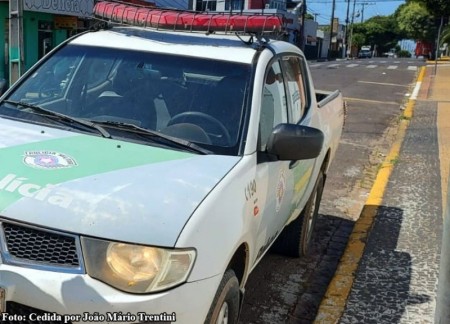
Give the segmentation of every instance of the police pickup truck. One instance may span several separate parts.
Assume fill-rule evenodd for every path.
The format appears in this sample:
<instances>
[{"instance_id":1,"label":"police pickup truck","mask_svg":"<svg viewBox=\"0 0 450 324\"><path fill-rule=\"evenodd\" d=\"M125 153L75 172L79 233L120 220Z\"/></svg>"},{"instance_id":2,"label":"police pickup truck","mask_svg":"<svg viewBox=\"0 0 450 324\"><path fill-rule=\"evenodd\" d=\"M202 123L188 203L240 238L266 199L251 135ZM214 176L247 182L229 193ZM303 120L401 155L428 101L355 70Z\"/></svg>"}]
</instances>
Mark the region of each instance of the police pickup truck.
<instances>
[{"instance_id":1,"label":"police pickup truck","mask_svg":"<svg viewBox=\"0 0 450 324\"><path fill-rule=\"evenodd\" d=\"M108 2L97 2L94 14L104 22L104 27L77 35L56 48L22 76L0 99L0 301L1 323L25 323L41 321L48 323L102 322L109 323L153 322L202 323L237 323L246 280L269 248L291 256L300 256L308 253L327 173L340 139L344 120L344 103L340 92L315 92L305 57L297 46L264 35L264 29L274 32L283 29L283 19L273 15L224 14L220 15L167 11Z\"/></svg>"}]
</instances>

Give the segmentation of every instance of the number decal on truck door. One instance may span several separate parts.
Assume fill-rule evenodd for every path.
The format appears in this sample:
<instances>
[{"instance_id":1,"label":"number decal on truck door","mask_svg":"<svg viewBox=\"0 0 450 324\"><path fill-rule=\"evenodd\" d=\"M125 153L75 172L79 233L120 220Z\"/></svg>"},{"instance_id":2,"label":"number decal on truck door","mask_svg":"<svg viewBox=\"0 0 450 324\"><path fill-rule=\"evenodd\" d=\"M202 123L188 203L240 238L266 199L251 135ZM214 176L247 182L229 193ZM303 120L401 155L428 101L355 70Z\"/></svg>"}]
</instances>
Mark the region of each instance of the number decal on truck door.
<instances>
[{"instance_id":1,"label":"number decal on truck door","mask_svg":"<svg viewBox=\"0 0 450 324\"><path fill-rule=\"evenodd\" d=\"M245 188L245 196L247 201L251 199L256 193L256 180L254 179L250 182L249 182Z\"/></svg>"}]
</instances>

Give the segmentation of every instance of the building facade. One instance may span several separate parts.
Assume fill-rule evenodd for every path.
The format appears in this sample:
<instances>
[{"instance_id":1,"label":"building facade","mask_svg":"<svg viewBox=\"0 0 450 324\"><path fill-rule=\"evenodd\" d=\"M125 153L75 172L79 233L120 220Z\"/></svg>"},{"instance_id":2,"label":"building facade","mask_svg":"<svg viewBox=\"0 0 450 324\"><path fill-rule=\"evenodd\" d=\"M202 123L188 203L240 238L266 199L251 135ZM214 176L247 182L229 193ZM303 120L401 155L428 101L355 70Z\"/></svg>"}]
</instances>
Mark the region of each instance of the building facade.
<instances>
[{"instance_id":1,"label":"building facade","mask_svg":"<svg viewBox=\"0 0 450 324\"><path fill-rule=\"evenodd\" d=\"M0 1L0 18L2 22L0 33L0 38L5 46L1 54L0 78L6 79L11 85L14 81L54 47L73 35L89 28L92 14L94 0L11 0L9 1Z\"/></svg>"},{"instance_id":2,"label":"building facade","mask_svg":"<svg viewBox=\"0 0 450 324\"><path fill-rule=\"evenodd\" d=\"M95 0L0 0L0 39L4 45L4 49L0 53L0 79L5 79L8 85L13 83L34 64L41 58L55 47L70 37L89 28L94 22L92 18ZM318 46L315 44L316 36L313 30L303 31L302 15L305 9L303 2L294 2L290 0L151 0L122 0L135 3L148 3L161 7L202 11L235 11L281 13L288 17L288 33L286 39L304 49L307 41L309 46Z\"/></svg>"}]
</instances>

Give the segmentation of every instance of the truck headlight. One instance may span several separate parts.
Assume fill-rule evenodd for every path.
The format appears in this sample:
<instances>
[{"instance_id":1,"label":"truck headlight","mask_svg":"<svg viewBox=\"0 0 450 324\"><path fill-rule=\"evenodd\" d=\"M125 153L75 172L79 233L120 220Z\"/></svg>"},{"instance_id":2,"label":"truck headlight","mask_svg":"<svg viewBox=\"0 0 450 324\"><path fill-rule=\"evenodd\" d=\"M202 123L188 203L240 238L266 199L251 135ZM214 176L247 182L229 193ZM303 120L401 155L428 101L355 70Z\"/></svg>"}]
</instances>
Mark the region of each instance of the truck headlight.
<instances>
[{"instance_id":1,"label":"truck headlight","mask_svg":"<svg viewBox=\"0 0 450 324\"><path fill-rule=\"evenodd\" d=\"M161 291L185 282L192 268L196 254L195 250L191 249L166 249L140 245L108 241L84 237L81 240L85 263L87 273L92 277L96 278L118 289L132 293L147 293Z\"/></svg>"}]
</instances>

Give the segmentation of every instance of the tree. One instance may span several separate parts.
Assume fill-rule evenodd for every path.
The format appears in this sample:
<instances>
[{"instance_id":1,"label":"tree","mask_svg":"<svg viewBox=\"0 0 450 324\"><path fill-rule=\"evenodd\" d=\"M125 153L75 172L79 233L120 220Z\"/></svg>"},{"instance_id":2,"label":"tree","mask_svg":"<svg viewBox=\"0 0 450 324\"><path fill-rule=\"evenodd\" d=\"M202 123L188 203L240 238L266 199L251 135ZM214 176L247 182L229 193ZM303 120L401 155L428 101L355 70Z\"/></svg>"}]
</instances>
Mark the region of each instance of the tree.
<instances>
[{"instance_id":1,"label":"tree","mask_svg":"<svg viewBox=\"0 0 450 324\"><path fill-rule=\"evenodd\" d=\"M357 34L363 35L364 39L364 44L358 44L361 45L370 45L375 49L375 45L379 53L387 52L397 44L399 40L403 39L404 35L399 29L394 15L388 16L375 16L367 20L363 23L355 24L354 27L354 32Z\"/></svg>"},{"instance_id":2,"label":"tree","mask_svg":"<svg viewBox=\"0 0 450 324\"><path fill-rule=\"evenodd\" d=\"M314 20L314 16L312 14L308 13L306 13L305 16L305 20Z\"/></svg>"},{"instance_id":3,"label":"tree","mask_svg":"<svg viewBox=\"0 0 450 324\"><path fill-rule=\"evenodd\" d=\"M436 17L449 17L450 15L450 1L448 0L414 0L425 5L429 13Z\"/></svg>"},{"instance_id":4,"label":"tree","mask_svg":"<svg viewBox=\"0 0 450 324\"><path fill-rule=\"evenodd\" d=\"M358 48L366 44L366 39L364 35L365 34L358 33L354 33L352 37L352 47L354 47Z\"/></svg>"},{"instance_id":5,"label":"tree","mask_svg":"<svg viewBox=\"0 0 450 324\"><path fill-rule=\"evenodd\" d=\"M441 37L441 44L439 45L443 45L445 43L449 44L450 42L450 26L447 26L443 31Z\"/></svg>"},{"instance_id":6,"label":"tree","mask_svg":"<svg viewBox=\"0 0 450 324\"><path fill-rule=\"evenodd\" d=\"M419 1L411 1L400 6L397 10L395 14L399 30L405 34L407 38L424 41L430 41L434 40L437 31L435 22L434 21L434 16L430 14L425 4Z\"/></svg>"}]
</instances>

